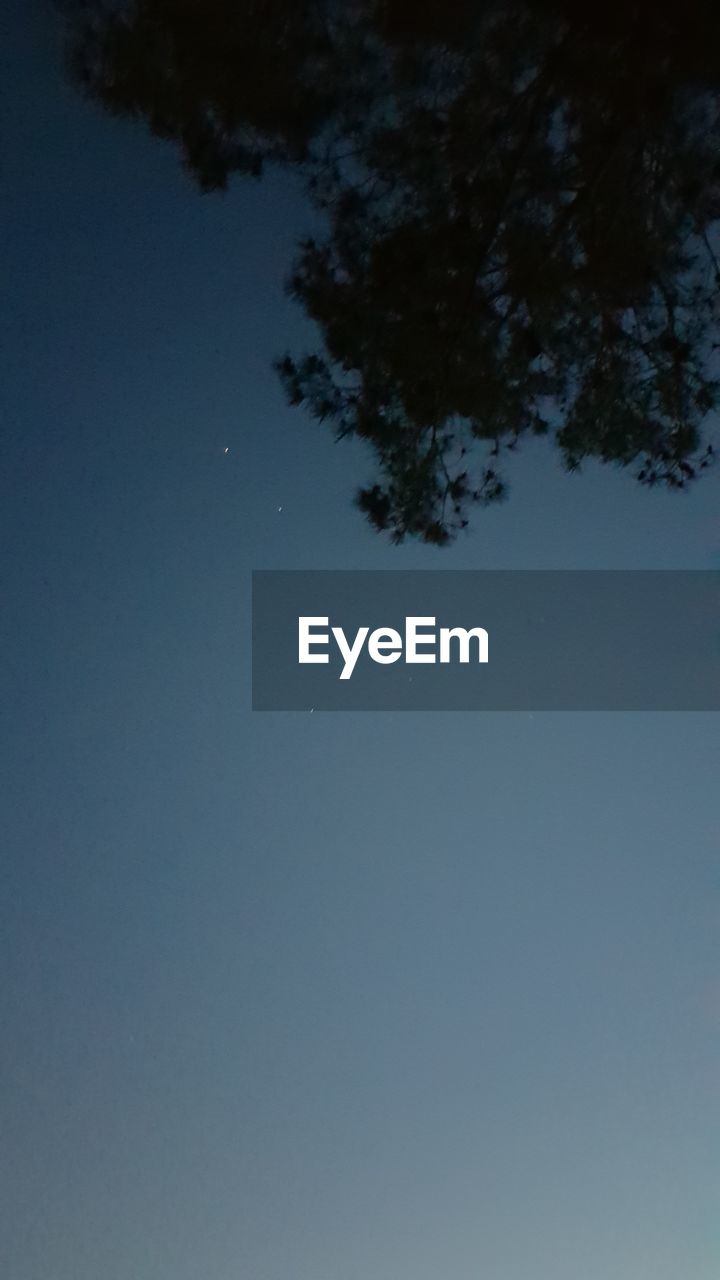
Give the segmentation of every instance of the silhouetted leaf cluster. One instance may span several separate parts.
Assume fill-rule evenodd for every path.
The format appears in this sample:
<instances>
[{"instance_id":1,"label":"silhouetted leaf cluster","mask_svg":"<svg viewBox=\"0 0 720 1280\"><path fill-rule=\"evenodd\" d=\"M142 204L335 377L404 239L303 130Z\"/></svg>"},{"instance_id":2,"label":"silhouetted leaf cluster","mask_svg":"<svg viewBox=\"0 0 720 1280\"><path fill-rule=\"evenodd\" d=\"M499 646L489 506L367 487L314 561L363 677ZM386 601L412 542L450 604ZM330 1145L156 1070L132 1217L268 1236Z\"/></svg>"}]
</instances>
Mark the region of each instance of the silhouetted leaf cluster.
<instances>
[{"instance_id":1,"label":"silhouetted leaf cluster","mask_svg":"<svg viewBox=\"0 0 720 1280\"><path fill-rule=\"evenodd\" d=\"M708 466L714 453L703 437L716 410L719 386L712 374L720 275L713 239L720 210L720 11L707 0L608 0L578 5L565 0L175 0L74 0L67 6L73 74L109 110L143 118L155 134L174 141L203 189L223 188L233 173L259 175L268 162L297 166L326 222L327 234L301 244L288 286L323 336L320 352L276 362L290 399L330 423L338 436L357 436L373 446L379 465L378 481L360 491L358 505L377 529L442 545L467 524L469 506L499 500L506 491L495 460L528 433L553 436L569 471L590 457L632 469L641 483L683 489Z\"/></svg>"}]
</instances>

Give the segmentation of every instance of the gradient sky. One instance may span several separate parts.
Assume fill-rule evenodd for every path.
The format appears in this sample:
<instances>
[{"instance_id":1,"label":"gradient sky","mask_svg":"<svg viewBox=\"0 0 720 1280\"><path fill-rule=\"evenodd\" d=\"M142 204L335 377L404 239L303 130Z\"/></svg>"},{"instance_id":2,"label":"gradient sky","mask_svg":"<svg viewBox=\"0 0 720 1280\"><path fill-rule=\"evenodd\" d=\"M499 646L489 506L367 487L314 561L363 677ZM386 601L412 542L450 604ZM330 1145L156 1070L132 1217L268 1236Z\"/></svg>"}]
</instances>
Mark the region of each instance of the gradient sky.
<instances>
[{"instance_id":1,"label":"gradient sky","mask_svg":"<svg viewBox=\"0 0 720 1280\"><path fill-rule=\"evenodd\" d=\"M348 498L370 469L363 456L285 406L269 365L274 353L312 339L280 291L294 243L309 215L287 181L237 187L228 198L197 196L169 150L81 103L63 83L52 11L9 0L3 37L0 202L2 221L2 764L0 1270L5 1280L718 1280L720 1269L718 726L714 715L250 714L248 580L252 568L717 568L720 537L717 476L687 497L646 492L609 470L569 479L539 443L516 461L509 504L476 517L472 534L448 551L386 545L363 524Z\"/></svg>"}]
</instances>

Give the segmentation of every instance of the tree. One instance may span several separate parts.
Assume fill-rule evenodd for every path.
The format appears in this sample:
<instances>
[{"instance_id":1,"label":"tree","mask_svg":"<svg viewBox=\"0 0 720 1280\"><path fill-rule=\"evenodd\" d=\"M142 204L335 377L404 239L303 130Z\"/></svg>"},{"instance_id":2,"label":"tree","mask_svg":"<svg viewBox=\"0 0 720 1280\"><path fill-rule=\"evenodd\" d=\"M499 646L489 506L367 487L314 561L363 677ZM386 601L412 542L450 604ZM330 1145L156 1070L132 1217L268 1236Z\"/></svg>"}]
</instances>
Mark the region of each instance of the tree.
<instances>
[{"instance_id":1,"label":"tree","mask_svg":"<svg viewBox=\"0 0 720 1280\"><path fill-rule=\"evenodd\" d=\"M506 490L497 459L529 433L553 436L569 471L590 457L632 469L640 483L683 489L709 466L713 452L707 433L718 405L719 383L712 375L720 279L713 237L720 210L720 12L710 0L588 0L582 11L569 0L81 0L66 3L72 75L110 111L142 118L156 135L174 142L203 190L223 189L235 172L258 177L269 163L300 169L312 200L325 216L327 233L302 243L287 287L319 327L321 350L276 362L291 401L332 424L338 438L353 435L370 442L380 467L377 482L359 491L358 504L377 529L443 544L468 523L469 505L499 500Z\"/></svg>"}]
</instances>

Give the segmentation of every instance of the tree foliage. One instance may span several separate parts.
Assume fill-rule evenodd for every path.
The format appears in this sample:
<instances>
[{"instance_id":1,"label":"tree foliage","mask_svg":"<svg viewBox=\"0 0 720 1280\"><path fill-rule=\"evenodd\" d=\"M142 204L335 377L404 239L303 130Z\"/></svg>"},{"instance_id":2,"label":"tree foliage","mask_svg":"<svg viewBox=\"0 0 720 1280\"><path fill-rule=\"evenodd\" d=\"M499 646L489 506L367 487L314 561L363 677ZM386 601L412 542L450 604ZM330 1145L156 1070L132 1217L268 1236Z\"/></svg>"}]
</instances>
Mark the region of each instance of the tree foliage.
<instances>
[{"instance_id":1,"label":"tree foliage","mask_svg":"<svg viewBox=\"0 0 720 1280\"><path fill-rule=\"evenodd\" d=\"M713 238L720 213L720 10L709 0L588 0L582 7L567 0L107 0L71 0L66 7L73 75L106 109L144 119L155 134L176 143L203 190L223 189L234 173L259 176L270 162L300 168L311 198L325 216L326 234L302 243L287 286L319 328L320 351L276 362L290 399L331 424L338 437L357 436L370 443L378 460L377 482L359 491L358 503L374 525L399 540L409 534L442 544L467 523L470 504L496 501L506 492L499 459L528 433L552 435L570 471L589 458L632 468L640 483L684 489L712 460L708 438L720 387L712 375L720 279Z\"/></svg>"}]
</instances>

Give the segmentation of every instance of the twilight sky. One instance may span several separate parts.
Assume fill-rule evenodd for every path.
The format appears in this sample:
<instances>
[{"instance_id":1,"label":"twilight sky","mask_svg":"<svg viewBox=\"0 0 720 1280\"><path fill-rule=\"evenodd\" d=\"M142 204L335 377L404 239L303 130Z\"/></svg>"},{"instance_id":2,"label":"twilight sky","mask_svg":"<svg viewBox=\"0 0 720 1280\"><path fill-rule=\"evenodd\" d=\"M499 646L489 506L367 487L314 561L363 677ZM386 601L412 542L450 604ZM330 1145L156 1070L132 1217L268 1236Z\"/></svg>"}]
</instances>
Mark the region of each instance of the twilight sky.
<instances>
[{"instance_id":1,"label":"twilight sky","mask_svg":"<svg viewBox=\"0 0 720 1280\"><path fill-rule=\"evenodd\" d=\"M276 352L312 339L281 291L294 240L309 216L286 181L236 187L228 198L197 196L169 150L81 103L63 83L52 11L41 4L7 0L3 47L0 176L2 280L2 676L0 961L1 1077L0 1273L8 1280L681 1280L716 1280L720 1265L718 1084L720 1060L718 729L713 715L250 714L248 580L252 568L706 568L719 566L718 476L685 497L651 493L604 469L571 479L539 444L513 466L510 503L476 517L472 534L448 551L383 544L349 505L365 460L284 404L269 363Z\"/></svg>"}]
</instances>

